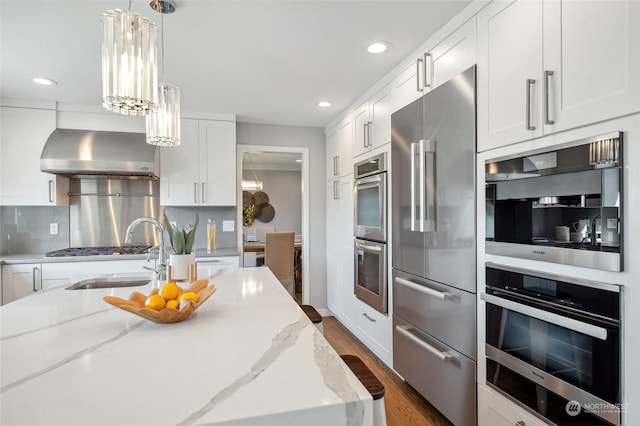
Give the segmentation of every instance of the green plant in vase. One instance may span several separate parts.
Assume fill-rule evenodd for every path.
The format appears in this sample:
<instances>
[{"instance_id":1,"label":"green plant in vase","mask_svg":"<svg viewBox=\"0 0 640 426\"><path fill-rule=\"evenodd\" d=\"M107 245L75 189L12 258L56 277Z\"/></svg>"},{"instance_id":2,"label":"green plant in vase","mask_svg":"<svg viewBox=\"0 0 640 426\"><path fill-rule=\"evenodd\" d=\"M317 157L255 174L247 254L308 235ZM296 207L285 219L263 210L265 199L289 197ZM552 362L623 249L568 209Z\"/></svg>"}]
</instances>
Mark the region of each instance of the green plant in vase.
<instances>
[{"instance_id":1,"label":"green plant in vase","mask_svg":"<svg viewBox=\"0 0 640 426\"><path fill-rule=\"evenodd\" d=\"M176 226L172 225L165 213L163 217L163 225L168 233L171 245L175 254L179 255L186 254L192 254L196 230L199 223L199 218L197 214L196 217L195 224L188 225L187 229L180 229Z\"/></svg>"}]
</instances>

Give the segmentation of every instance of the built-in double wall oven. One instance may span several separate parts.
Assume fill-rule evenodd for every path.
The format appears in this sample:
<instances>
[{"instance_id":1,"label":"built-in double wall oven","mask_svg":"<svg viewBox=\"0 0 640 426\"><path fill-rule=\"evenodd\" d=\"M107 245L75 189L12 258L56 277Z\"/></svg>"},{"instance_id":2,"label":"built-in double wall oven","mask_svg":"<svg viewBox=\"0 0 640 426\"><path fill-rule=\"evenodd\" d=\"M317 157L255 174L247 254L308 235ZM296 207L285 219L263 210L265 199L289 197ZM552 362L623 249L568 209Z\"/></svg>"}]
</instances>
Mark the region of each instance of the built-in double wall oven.
<instances>
[{"instance_id":1,"label":"built-in double wall oven","mask_svg":"<svg viewBox=\"0 0 640 426\"><path fill-rule=\"evenodd\" d=\"M354 294L360 299L382 313L387 313L388 309L387 284L387 154L383 153L366 159L355 164L354 173L354 235L355 275Z\"/></svg>"},{"instance_id":2,"label":"built-in double wall oven","mask_svg":"<svg viewBox=\"0 0 640 426\"><path fill-rule=\"evenodd\" d=\"M620 425L621 399L621 304L622 290L621 286L558 276L512 267L486 263L486 288L481 297L486 303L486 384L535 414L557 425Z\"/></svg>"},{"instance_id":3,"label":"built-in double wall oven","mask_svg":"<svg viewBox=\"0 0 640 426\"><path fill-rule=\"evenodd\" d=\"M623 147L623 135L621 131L573 142L551 150L538 150L514 157L486 161L486 253L530 259L612 271L621 271L623 267L623 189L622 185Z\"/></svg>"}]
</instances>

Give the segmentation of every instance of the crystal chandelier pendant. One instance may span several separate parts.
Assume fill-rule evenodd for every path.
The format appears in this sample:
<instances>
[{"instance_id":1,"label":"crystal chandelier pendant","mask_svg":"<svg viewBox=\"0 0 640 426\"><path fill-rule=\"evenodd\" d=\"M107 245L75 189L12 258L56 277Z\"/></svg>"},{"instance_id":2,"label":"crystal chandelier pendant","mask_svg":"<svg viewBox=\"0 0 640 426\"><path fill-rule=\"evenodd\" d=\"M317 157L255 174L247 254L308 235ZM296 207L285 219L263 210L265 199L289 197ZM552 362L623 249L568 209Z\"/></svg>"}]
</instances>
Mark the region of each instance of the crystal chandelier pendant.
<instances>
[{"instance_id":1,"label":"crystal chandelier pendant","mask_svg":"<svg viewBox=\"0 0 640 426\"><path fill-rule=\"evenodd\" d=\"M180 92L179 88L167 83L161 83L158 87L158 106L157 111L146 116L146 142L153 145L164 146L180 146Z\"/></svg>"},{"instance_id":2,"label":"crystal chandelier pendant","mask_svg":"<svg viewBox=\"0 0 640 426\"><path fill-rule=\"evenodd\" d=\"M117 9L106 11L101 18L103 36L102 43L102 105L108 110L126 115L137 115L144 116L157 109L157 79L156 26L152 21L138 14Z\"/></svg>"}]
</instances>

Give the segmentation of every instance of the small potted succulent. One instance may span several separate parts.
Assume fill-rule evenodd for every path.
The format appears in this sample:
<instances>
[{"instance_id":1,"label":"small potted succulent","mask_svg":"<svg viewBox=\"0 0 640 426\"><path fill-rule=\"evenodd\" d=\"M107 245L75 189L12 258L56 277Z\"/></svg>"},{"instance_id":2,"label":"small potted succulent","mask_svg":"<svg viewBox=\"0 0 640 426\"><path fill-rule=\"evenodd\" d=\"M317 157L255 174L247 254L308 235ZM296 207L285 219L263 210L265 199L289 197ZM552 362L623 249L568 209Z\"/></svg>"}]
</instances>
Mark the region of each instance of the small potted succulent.
<instances>
[{"instance_id":1,"label":"small potted succulent","mask_svg":"<svg viewBox=\"0 0 640 426\"><path fill-rule=\"evenodd\" d=\"M171 224L165 213L163 217L163 225L169 236L170 243L175 254L171 254L169 263L172 267L172 278L179 280L188 279L190 265L195 263L195 254L193 249L196 231L199 221L198 215L196 215L195 224L191 224L185 229L181 229Z\"/></svg>"}]
</instances>

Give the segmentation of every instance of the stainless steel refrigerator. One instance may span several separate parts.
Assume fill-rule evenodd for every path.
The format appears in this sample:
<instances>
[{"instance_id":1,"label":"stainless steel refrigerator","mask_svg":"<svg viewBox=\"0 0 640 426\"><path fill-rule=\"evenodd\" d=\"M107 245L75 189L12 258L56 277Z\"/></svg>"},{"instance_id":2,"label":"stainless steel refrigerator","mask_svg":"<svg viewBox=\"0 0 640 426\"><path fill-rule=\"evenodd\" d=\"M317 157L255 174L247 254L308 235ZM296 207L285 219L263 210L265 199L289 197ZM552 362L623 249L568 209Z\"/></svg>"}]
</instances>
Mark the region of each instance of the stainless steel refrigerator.
<instances>
[{"instance_id":1,"label":"stainless steel refrigerator","mask_svg":"<svg viewBox=\"0 0 640 426\"><path fill-rule=\"evenodd\" d=\"M393 367L405 380L451 421L457 425L476 425L476 300L475 129L475 66L426 94L421 98L392 114L392 195L393 339Z\"/></svg>"}]
</instances>

